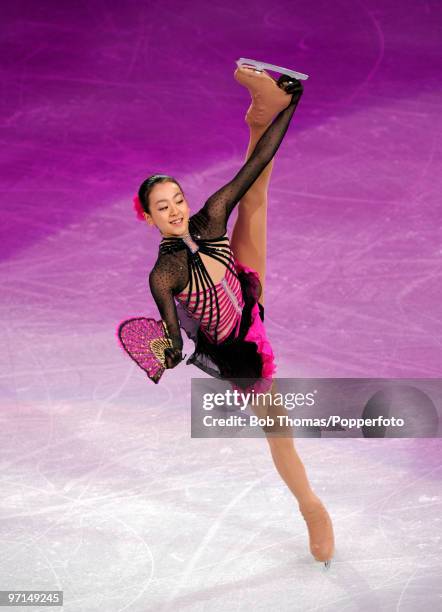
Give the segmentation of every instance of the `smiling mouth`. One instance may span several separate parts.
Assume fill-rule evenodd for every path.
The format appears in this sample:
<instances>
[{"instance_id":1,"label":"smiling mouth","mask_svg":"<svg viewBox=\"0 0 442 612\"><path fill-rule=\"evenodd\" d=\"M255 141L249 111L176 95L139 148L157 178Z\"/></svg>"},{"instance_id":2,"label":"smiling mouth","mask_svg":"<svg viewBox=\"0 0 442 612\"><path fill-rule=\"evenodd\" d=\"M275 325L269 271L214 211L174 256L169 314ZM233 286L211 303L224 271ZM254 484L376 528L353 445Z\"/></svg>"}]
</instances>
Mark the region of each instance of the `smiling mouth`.
<instances>
[{"instance_id":1,"label":"smiling mouth","mask_svg":"<svg viewBox=\"0 0 442 612\"><path fill-rule=\"evenodd\" d=\"M178 219L180 220L171 221L170 223L173 225L180 225L182 223L183 219L183 218Z\"/></svg>"}]
</instances>

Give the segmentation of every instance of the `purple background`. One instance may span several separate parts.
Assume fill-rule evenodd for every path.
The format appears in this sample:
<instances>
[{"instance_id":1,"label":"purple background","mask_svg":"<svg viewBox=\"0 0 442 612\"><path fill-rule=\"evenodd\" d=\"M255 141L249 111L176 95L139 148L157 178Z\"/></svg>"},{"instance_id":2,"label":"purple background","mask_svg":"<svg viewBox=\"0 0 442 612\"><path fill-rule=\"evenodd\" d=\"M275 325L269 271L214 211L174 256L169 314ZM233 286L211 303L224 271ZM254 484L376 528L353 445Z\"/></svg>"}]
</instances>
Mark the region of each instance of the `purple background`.
<instances>
[{"instance_id":1,"label":"purple background","mask_svg":"<svg viewBox=\"0 0 442 612\"><path fill-rule=\"evenodd\" d=\"M310 74L301 103L276 158L269 194L268 263L266 285L266 327L274 348L279 377L441 377L441 95L442 7L438 1L413 1L185 2L92 2L11 2L2 4L1 68L2 206L1 236L2 323L1 378L3 478L2 523L7 530L1 588L65 588L65 610L103 610L103 603L88 592L96 583L107 589L117 578L132 588L133 610L157 609L163 604L175 609L251 609L259 599L264 609L273 609L276 592L282 609L414 610L418 604L436 604L436 525L440 487L440 440L299 440L298 447L317 492L330 507L340 548L334 576L318 594L301 521L293 513L293 500L277 477L263 442L257 441L189 440L190 378L205 375L183 363L154 386L117 345L115 331L119 321L133 315L157 316L146 277L155 259L160 235L135 219L131 199L144 177L163 171L180 180L193 210L238 171L246 154L248 92L233 79L236 58L247 57L282 65ZM106 600L105 610L123 610L123 599ZM231 523L238 500L245 524ZM76 548L80 529L84 548ZM244 529L257 537L243 540ZM290 564L277 566L282 555Z\"/></svg>"}]
</instances>

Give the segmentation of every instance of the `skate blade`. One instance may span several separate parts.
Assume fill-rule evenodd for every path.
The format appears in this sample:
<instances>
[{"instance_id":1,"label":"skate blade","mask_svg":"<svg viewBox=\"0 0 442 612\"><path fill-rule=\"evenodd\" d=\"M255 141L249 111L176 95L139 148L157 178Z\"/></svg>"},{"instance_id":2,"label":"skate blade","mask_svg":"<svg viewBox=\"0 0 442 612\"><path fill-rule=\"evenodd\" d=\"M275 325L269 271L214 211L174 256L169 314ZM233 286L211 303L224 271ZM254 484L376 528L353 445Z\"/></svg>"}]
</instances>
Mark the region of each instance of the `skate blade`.
<instances>
[{"instance_id":1,"label":"skate blade","mask_svg":"<svg viewBox=\"0 0 442 612\"><path fill-rule=\"evenodd\" d=\"M257 61L252 59L244 58L239 58L236 62L238 67L244 65L249 65L260 71L264 69L272 70L286 75L291 76L299 80L305 80L309 78L308 75L291 70L286 68L263 62Z\"/></svg>"}]
</instances>

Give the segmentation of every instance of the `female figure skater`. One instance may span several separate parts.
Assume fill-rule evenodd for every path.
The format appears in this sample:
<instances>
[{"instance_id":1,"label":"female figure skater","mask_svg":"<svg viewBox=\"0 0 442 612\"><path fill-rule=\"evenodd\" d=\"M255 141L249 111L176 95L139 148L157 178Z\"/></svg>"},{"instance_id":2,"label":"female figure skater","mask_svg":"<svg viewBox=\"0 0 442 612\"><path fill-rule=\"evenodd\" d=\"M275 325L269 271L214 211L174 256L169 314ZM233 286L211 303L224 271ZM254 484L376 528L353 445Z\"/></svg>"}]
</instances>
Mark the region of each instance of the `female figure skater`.
<instances>
[{"instance_id":1,"label":"female figure skater","mask_svg":"<svg viewBox=\"0 0 442 612\"><path fill-rule=\"evenodd\" d=\"M158 258L149 276L150 288L172 343L164 352L166 368L173 368L181 361L183 344L180 325L195 342L195 352L188 360L209 374L226 379L269 379L275 370L272 349L267 339L264 326L264 289L266 262L266 235L267 193L275 154L285 134L303 91L300 81L284 74L276 81L265 71L258 71L241 64L235 71L234 78L250 91L252 102L245 119L251 132L245 163L233 179L211 196L200 210L191 216L186 196L175 178L165 175L153 175L142 183L135 201L137 213L151 226L156 226L162 235ZM309 484L305 469L294 447L293 437L274 437L264 428L275 467L295 497L308 528L311 554L329 568L334 550L333 528L328 512ZM239 213L230 239L227 234L227 220L237 204Z\"/></svg>"}]
</instances>

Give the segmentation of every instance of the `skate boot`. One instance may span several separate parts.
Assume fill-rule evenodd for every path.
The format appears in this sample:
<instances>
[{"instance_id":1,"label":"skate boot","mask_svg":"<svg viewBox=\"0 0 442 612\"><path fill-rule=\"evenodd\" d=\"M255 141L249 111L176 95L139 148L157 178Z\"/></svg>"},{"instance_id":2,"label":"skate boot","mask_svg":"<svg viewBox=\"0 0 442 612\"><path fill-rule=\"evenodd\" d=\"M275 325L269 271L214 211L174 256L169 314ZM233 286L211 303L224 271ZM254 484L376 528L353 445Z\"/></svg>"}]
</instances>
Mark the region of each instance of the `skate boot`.
<instances>
[{"instance_id":1,"label":"skate boot","mask_svg":"<svg viewBox=\"0 0 442 612\"><path fill-rule=\"evenodd\" d=\"M272 121L273 117L288 106L292 98L290 91L293 86L295 79L283 74L277 81L264 70L258 71L254 68L241 65L235 71L234 76L235 80L248 89L252 98L252 102L246 114L245 119L249 126L261 127L265 127Z\"/></svg>"},{"instance_id":2,"label":"skate boot","mask_svg":"<svg viewBox=\"0 0 442 612\"><path fill-rule=\"evenodd\" d=\"M330 567L332 558L334 553L334 536L332 523L329 514L319 498L317 500L304 505L299 505L300 511L308 527L310 551L316 561L323 562L326 570Z\"/></svg>"}]
</instances>

